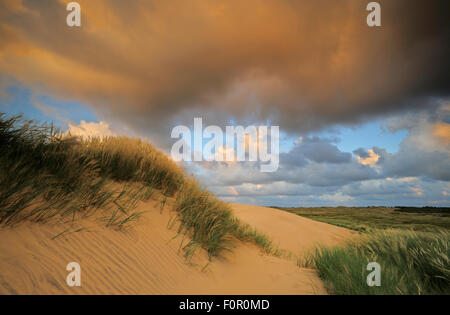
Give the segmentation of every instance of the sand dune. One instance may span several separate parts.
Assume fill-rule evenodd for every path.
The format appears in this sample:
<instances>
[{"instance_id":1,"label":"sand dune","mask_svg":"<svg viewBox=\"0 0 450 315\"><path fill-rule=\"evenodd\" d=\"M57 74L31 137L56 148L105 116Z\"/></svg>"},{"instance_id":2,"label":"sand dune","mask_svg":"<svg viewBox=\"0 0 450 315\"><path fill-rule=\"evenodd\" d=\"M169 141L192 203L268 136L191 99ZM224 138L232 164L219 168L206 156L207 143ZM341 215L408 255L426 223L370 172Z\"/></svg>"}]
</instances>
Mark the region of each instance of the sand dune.
<instances>
[{"instance_id":1,"label":"sand dune","mask_svg":"<svg viewBox=\"0 0 450 315\"><path fill-rule=\"evenodd\" d=\"M175 238L175 231L167 228L167 224L174 214L166 207L161 215L158 201L151 201L138 206L147 212L133 229L128 231L114 231L91 219L81 220L67 234L51 239L68 228L69 224L48 224L25 223L12 227L1 227L0 232L0 294L207 294L321 294L326 293L322 284L313 270L297 268L295 261L262 254L256 245L237 243L234 251L208 265L208 260L202 252L197 253L190 265L179 250L182 237ZM346 230L304 219L291 214L269 208L235 205L236 214L244 220L270 235L282 247L297 253L319 242L332 243L340 241L351 234ZM73 260L81 265L82 287L69 287L66 283L66 265ZM74 232L80 226L85 230Z\"/></svg>"},{"instance_id":2,"label":"sand dune","mask_svg":"<svg viewBox=\"0 0 450 315\"><path fill-rule=\"evenodd\" d=\"M233 204L233 208L235 213L243 222L247 223L268 235L280 248L288 250L297 255L304 253L318 245L333 245L341 242L352 236L353 232L347 229L312 220L283 211L272 208L240 204Z\"/></svg>"}]
</instances>

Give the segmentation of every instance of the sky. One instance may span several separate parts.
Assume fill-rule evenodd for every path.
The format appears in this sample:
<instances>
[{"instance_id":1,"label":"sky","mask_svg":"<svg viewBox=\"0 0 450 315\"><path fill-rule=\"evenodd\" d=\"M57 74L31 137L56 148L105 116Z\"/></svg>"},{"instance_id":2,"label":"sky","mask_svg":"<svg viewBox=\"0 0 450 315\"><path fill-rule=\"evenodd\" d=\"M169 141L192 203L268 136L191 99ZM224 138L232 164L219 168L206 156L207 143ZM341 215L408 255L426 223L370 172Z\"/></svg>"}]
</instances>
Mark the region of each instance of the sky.
<instances>
[{"instance_id":1,"label":"sky","mask_svg":"<svg viewBox=\"0 0 450 315\"><path fill-rule=\"evenodd\" d=\"M0 0L0 111L10 115L22 114L27 118L54 124L74 135L124 135L146 139L168 154L176 140L171 137L172 128L179 125L192 126L195 117L202 117L205 126L214 125L224 128L229 125L270 125L280 127L280 160L277 172L261 173L259 162L185 162L179 164L197 177L204 186L226 201L278 206L367 206L371 205L450 206L450 29L448 1L380 1L382 26L369 28L366 23L368 0L317 1L265 0L120 1L114 0L78 1L81 7L81 27L69 27L66 23L68 1L48 0Z\"/></svg>"}]
</instances>

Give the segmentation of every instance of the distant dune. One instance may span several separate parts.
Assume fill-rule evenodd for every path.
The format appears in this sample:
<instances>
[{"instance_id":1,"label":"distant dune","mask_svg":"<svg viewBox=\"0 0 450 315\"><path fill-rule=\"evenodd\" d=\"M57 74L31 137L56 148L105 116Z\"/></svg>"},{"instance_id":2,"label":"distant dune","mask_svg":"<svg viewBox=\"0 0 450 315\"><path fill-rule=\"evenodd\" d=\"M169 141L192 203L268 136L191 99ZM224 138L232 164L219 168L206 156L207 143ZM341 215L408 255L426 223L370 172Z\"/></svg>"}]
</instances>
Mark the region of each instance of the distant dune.
<instances>
[{"instance_id":1,"label":"distant dune","mask_svg":"<svg viewBox=\"0 0 450 315\"><path fill-rule=\"evenodd\" d=\"M271 208L241 204L233 204L233 209L236 215L244 222L267 234L281 249L290 250L293 254L300 255L305 252L312 249L318 245L334 245L348 239L354 232L347 229L312 220L283 211Z\"/></svg>"},{"instance_id":2,"label":"distant dune","mask_svg":"<svg viewBox=\"0 0 450 315\"><path fill-rule=\"evenodd\" d=\"M145 215L131 230L117 231L107 227L91 218L80 221L63 235L53 238L68 228L70 224L41 224L24 222L12 227L1 227L0 232L0 294L275 294L326 294L325 289L314 270L299 268L294 259L280 258L265 254L255 245L236 241L233 251L209 264L206 253L198 251L191 263L187 262L180 251L181 235L174 239L176 229L168 229L168 222L176 214L170 210L170 201L160 214L160 201L151 200L140 204L138 210L146 211ZM345 229L307 219L285 212L269 208L244 205L232 205L238 217L270 236L275 243L297 255L319 243L328 245L341 242L351 236L351 232ZM73 260L81 265L81 287L69 287L66 283L66 265ZM81 231L75 232L78 227L84 227Z\"/></svg>"}]
</instances>

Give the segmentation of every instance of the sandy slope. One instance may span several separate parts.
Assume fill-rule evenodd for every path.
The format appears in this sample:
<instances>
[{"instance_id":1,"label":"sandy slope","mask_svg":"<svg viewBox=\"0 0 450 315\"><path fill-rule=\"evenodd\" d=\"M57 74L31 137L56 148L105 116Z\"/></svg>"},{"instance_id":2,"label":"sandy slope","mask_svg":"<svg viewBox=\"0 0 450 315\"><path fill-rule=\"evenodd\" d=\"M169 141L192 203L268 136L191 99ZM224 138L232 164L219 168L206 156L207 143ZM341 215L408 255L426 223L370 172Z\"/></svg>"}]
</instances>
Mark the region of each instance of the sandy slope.
<instances>
[{"instance_id":1,"label":"sandy slope","mask_svg":"<svg viewBox=\"0 0 450 315\"><path fill-rule=\"evenodd\" d=\"M313 248L318 244L327 245L333 245L341 242L349 238L353 234L350 230L320 222L312 220L283 211L271 208L239 204L233 204L233 208L235 213L242 221L247 223L268 235L280 248L289 250L293 253L299 255Z\"/></svg>"},{"instance_id":2,"label":"sandy slope","mask_svg":"<svg viewBox=\"0 0 450 315\"><path fill-rule=\"evenodd\" d=\"M92 219L80 221L76 227L82 226L86 230L66 234L55 239L53 237L67 228L67 223L58 225L25 223L11 228L5 227L0 228L0 294L50 294L54 293L67 294L135 294L205 294L209 293L224 294L320 294L325 292L322 284L313 270L298 268L294 261L261 254L259 249L249 244L237 244L233 253L208 265L206 269L201 271L208 261L203 253L196 254L193 262L198 265L188 265L179 251L181 237L175 238L175 231L167 229L167 223L173 215L166 207L161 215L158 201L152 201L140 205L141 210L147 211L143 219L130 231L115 231L105 227ZM310 221L298 220L296 215L281 214L272 209L237 205L236 211L243 219L263 229L284 247L293 250L301 249L317 240L333 242L348 235L347 231ZM67 287L65 280L67 274L66 265L73 261L80 263L81 267L82 287ZM287 229L281 232L276 228L278 219L281 229ZM299 234L311 240L299 240ZM289 240L289 235L297 241ZM266 217L266 221L260 217Z\"/></svg>"}]
</instances>

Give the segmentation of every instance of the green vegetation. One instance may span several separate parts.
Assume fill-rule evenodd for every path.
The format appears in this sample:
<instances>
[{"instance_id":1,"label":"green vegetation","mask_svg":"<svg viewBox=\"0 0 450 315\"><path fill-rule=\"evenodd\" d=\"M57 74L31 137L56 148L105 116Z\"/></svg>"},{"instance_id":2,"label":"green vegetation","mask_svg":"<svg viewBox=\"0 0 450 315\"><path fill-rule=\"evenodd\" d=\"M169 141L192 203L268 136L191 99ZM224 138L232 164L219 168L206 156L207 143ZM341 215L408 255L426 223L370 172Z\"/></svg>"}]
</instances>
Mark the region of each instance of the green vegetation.
<instances>
[{"instance_id":1,"label":"green vegetation","mask_svg":"<svg viewBox=\"0 0 450 315\"><path fill-rule=\"evenodd\" d=\"M419 231L435 231L437 228L450 229L450 208L442 208L426 207L422 208L406 207L320 207L316 208L276 208L315 220L347 228L359 231L368 231L372 229L405 229Z\"/></svg>"},{"instance_id":2,"label":"green vegetation","mask_svg":"<svg viewBox=\"0 0 450 315\"><path fill-rule=\"evenodd\" d=\"M393 208L381 207L350 208L346 207L323 207L319 208L279 208L311 219L352 229L360 232L360 238L342 246L319 248L299 262L299 264L315 267L324 281L329 292L336 294L450 294L450 209L427 207L423 208L405 207L397 207ZM381 267L381 287L369 287L365 281L369 273L366 269L368 262L378 262Z\"/></svg>"},{"instance_id":3,"label":"green vegetation","mask_svg":"<svg viewBox=\"0 0 450 315\"><path fill-rule=\"evenodd\" d=\"M343 246L328 248L318 248L307 260L305 265L314 266L318 270L320 277L324 280L328 290L336 294L450 294L450 254L449 233L443 231L435 233L391 230L368 233L362 240L355 241ZM369 287L366 283L366 278L368 274L366 267L369 262L378 262L381 267L381 286Z\"/></svg>"},{"instance_id":4,"label":"green vegetation","mask_svg":"<svg viewBox=\"0 0 450 315\"><path fill-rule=\"evenodd\" d=\"M35 222L45 222L49 220L74 220L80 217L89 216L100 211L107 226L120 229L130 224L142 215L135 211L138 201L148 200L156 190L163 195L161 212L167 197L175 197L177 214L178 232L191 237L192 241L184 247L187 256L192 255L196 248L204 248L211 258L219 255L222 251L231 249L231 240L235 238L256 243L268 252L276 252L268 238L242 224L233 216L229 205L221 201L204 189L193 179L185 175L184 171L165 155L149 144L140 140L121 137L96 138L82 139L63 134L54 130L53 126L41 125L25 120L18 116L9 118L0 113L0 224L11 225L27 220Z\"/></svg>"}]
</instances>

